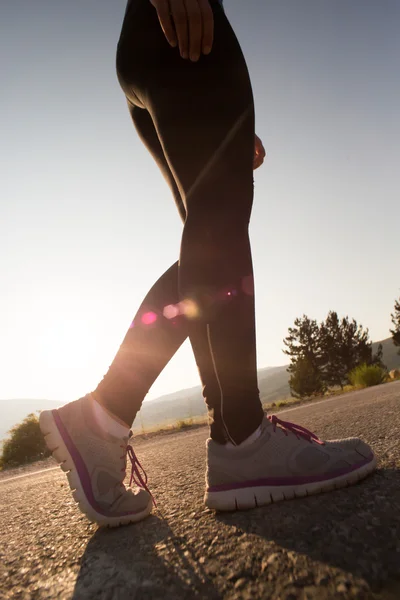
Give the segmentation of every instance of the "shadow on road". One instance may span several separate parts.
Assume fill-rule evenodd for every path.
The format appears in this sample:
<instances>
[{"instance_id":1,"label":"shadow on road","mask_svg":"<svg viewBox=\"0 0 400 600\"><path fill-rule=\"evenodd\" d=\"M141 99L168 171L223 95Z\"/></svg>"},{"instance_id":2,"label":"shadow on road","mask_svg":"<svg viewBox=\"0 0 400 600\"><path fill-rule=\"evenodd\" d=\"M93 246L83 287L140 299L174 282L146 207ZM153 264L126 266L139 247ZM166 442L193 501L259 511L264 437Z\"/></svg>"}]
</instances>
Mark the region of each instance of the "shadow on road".
<instances>
[{"instance_id":1,"label":"shadow on road","mask_svg":"<svg viewBox=\"0 0 400 600\"><path fill-rule=\"evenodd\" d=\"M377 591L383 588L396 589L399 593L396 598L400 597L400 470L388 468L379 470L371 477L358 485L345 489L306 498L282 502L252 511L216 515L218 520L228 526L234 526L249 534L274 542L286 550L308 556L312 559L343 570L365 579L373 590Z\"/></svg>"},{"instance_id":2,"label":"shadow on road","mask_svg":"<svg viewBox=\"0 0 400 600\"><path fill-rule=\"evenodd\" d=\"M98 529L90 540L82 557L79 571L72 599L79 600L97 598L115 600L140 600L164 598L193 598L193 589L197 591L196 598L214 599L221 598L199 564L194 567L194 561L184 539L176 537L165 519L153 515L141 523L115 529Z\"/></svg>"},{"instance_id":3,"label":"shadow on road","mask_svg":"<svg viewBox=\"0 0 400 600\"><path fill-rule=\"evenodd\" d=\"M73 600L99 599L104 600L155 600L167 598L218 600L244 578L257 586L249 597L269 597L267 591L296 571L296 586L305 587L318 580L319 565L327 569L336 568L366 581L373 592L385 592L379 598L400 598L400 469L387 467L379 470L359 485L329 493L275 504L250 511L215 515L204 510L198 521L168 524L160 512L137 524L117 529L101 529L96 531L89 541L82 557L73 595ZM267 570L260 569L263 556L268 559ZM269 561L272 546L275 559L272 565ZM171 526L176 526L181 535L177 537ZM250 560L254 554L260 563L255 564ZM311 559L315 565L307 567L307 559ZM238 580L228 579L230 571ZM199 536L203 539L199 548ZM286 576L280 573L286 568Z\"/></svg>"}]
</instances>

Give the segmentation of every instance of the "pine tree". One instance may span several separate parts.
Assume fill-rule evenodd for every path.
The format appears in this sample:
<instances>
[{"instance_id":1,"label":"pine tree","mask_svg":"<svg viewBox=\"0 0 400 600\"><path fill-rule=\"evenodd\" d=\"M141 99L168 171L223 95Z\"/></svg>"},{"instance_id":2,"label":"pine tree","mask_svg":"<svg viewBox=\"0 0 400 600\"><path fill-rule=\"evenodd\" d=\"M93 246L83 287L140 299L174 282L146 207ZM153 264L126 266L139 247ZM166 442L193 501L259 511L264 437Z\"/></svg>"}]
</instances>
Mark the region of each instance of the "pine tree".
<instances>
[{"instance_id":1,"label":"pine tree","mask_svg":"<svg viewBox=\"0 0 400 600\"><path fill-rule=\"evenodd\" d=\"M387 372L387 368L383 361L383 347L381 343L380 343L377 350L376 354L372 357L371 364L376 365L380 367Z\"/></svg>"},{"instance_id":2,"label":"pine tree","mask_svg":"<svg viewBox=\"0 0 400 600\"><path fill-rule=\"evenodd\" d=\"M340 320L336 312L330 311L325 321L319 327L316 320L311 320L305 315L295 320L294 327L289 328L289 335L285 338L284 343L287 348L284 352L290 357L291 361L287 371L291 374L290 386L293 393L302 397L324 392L329 386L343 386L349 382L349 373L358 366L364 364L368 365L373 364L385 369L382 345L379 345L376 355L372 355L372 344L369 338L369 331L347 316Z\"/></svg>"},{"instance_id":3,"label":"pine tree","mask_svg":"<svg viewBox=\"0 0 400 600\"><path fill-rule=\"evenodd\" d=\"M288 349L283 351L291 358L292 363L296 362L299 358L307 358L314 368L320 368L321 359L320 336L319 327L316 320L311 320L305 315L295 320L293 328L289 328L289 335L283 340Z\"/></svg>"},{"instance_id":4,"label":"pine tree","mask_svg":"<svg viewBox=\"0 0 400 600\"><path fill-rule=\"evenodd\" d=\"M341 325L342 335L342 345L340 355L342 370L341 374L343 382L348 383L348 374L357 366L364 363L370 364L372 361L372 345L369 339L369 333L368 329L364 330L361 324L359 326L355 320L349 321L347 315L342 321Z\"/></svg>"},{"instance_id":5,"label":"pine tree","mask_svg":"<svg viewBox=\"0 0 400 600\"><path fill-rule=\"evenodd\" d=\"M343 333L340 321L336 312L330 311L325 321L320 324L320 334L322 357L322 374L324 382L328 386L337 386L343 387L345 376L344 368L342 362Z\"/></svg>"},{"instance_id":6,"label":"pine tree","mask_svg":"<svg viewBox=\"0 0 400 600\"><path fill-rule=\"evenodd\" d=\"M293 396L300 398L310 397L314 395L321 394L325 391L325 388L319 372L307 358L299 358L296 362L291 365L291 376L289 380L290 389Z\"/></svg>"},{"instance_id":7,"label":"pine tree","mask_svg":"<svg viewBox=\"0 0 400 600\"><path fill-rule=\"evenodd\" d=\"M284 339L284 343L287 348L284 353L290 356L291 362L288 368L288 372L292 374L290 386L293 392L298 395L306 396L324 392L324 387L321 376L321 357L320 334L319 327L316 320L311 320L305 315L301 318L297 318L294 323L294 327L289 328L289 335ZM305 379L307 383L300 383Z\"/></svg>"},{"instance_id":8,"label":"pine tree","mask_svg":"<svg viewBox=\"0 0 400 600\"><path fill-rule=\"evenodd\" d=\"M392 335L393 342L395 346L400 346L400 299L395 301L394 312L391 316L391 319L394 327L393 331L391 328L390 332ZM400 348L398 353L400 356Z\"/></svg>"},{"instance_id":9,"label":"pine tree","mask_svg":"<svg viewBox=\"0 0 400 600\"><path fill-rule=\"evenodd\" d=\"M321 323L320 330L320 334L322 369L322 378L326 386L339 386L342 388L348 381L348 374L357 366L364 363L369 364L373 363L382 366L382 349L378 350L378 354L372 357L372 345L369 339L369 334L368 329L364 330L361 324L359 326L353 318L350 322L348 315L340 320L336 312L330 311L325 321Z\"/></svg>"}]
</instances>

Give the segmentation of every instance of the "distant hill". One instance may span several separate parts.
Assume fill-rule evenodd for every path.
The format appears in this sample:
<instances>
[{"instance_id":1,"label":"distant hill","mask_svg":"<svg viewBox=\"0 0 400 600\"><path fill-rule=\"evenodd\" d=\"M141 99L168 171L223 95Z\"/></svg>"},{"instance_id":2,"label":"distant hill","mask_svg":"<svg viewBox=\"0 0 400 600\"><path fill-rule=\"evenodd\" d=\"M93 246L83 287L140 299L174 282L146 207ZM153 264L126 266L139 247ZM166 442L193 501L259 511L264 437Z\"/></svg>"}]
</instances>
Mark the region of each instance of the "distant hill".
<instances>
[{"instance_id":1,"label":"distant hill","mask_svg":"<svg viewBox=\"0 0 400 600\"><path fill-rule=\"evenodd\" d=\"M376 352L379 344L382 344L383 348L383 362L387 367L389 371L396 368L400 368L400 356L398 352L400 348L395 346L391 337L380 342L376 342L372 344L373 353Z\"/></svg>"},{"instance_id":2,"label":"distant hill","mask_svg":"<svg viewBox=\"0 0 400 600\"><path fill-rule=\"evenodd\" d=\"M188 389L144 403L132 430L140 431L143 425L145 430L161 424L175 424L177 420L206 415L206 410L200 386ZM290 396L289 377L287 370L288 365L276 367L269 367L258 370L259 387L261 400L264 404L275 402ZM390 338L372 344L374 353L377 349L380 342L383 347L383 359L389 370L400 366L400 357L397 353L397 349Z\"/></svg>"},{"instance_id":3,"label":"distant hill","mask_svg":"<svg viewBox=\"0 0 400 600\"><path fill-rule=\"evenodd\" d=\"M160 425L168 425L173 424L180 420L206 415L207 413L200 385L192 388L184 389L143 403L142 408L133 426L133 431L140 431L143 426L145 430L154 428ZM56 408L64 403L46 400L27 400L0 400L0 440L5 438L11 427L19 423L30 413L46 409ZM285 367L272 367L259 370L259 384L260 394L263 402L270 402L287 397L289 393L288 378Z\"/></svg>"},{"instance_id":4,"label":"distant hill","mask_svg":"<svg viewBox=\"0 0 400 600\"><path fill-rule=\"evenodd\" d=\"M172 424L179 420L206 415L206 410L200 385L192 388L184 389L158 398L153 400L144 402L141 410L134 424L133 431L140 431L143 426L145 430L162 425ZM10 428L21 421L30 413L45 409L56 408L64 403L54 401L44 400L17 399L19 400L0 400L0 440L5 438ZM271 403L290 396L288 381L287 365L277 367L269 367L260 369L258 373L260 395L263 403ZM400 357L390 337L379 342L373 343L373 352L376 352L379 343L383 345L383 360L389 370L400 367Z\"/></svg>"},{"instance_id":5,"label":"distant hill","mask_svg":"<svg viewBox=\"0 0 400 600\"><path fill-rule=\"evenodd\" d=\"M182 390L176 394L172 394L148 402L144 402L141 410L133 426L133 431L140 431L144 426L144 429L156 427L160 424L172 424L179 420L195 417L206 416L207 412L202 394L201 386L184 390ZM290 395L288 383L288 375L286 372L287 366L280 367L270 367L259 370L259 383L260 395L263 403L270 402L280 399L285 398Z\"/></svg>"},{"instance_id":6,"label":"distant hill","mask_svg":"<svg viewBox=\"0 0 400 600\"><path fill-rule=\"evenodd\" d=\"M262 369L258 371L259 379L259 386L261 401L264 403L270 403L290 396L290 390L288 381L290 376L287 372L288 365L284 365L284 366Z\"/></svg>"},{"instance_id":7,"label":"distant hill","mask_svg":"<svg viewBox=\"0 0 400 600\"><path fill-rule=\"evenodd\" d=\"M42 410L57 408L65 403L41 399L13 399L11 400L0 400L0 440L4 439L7 435L10 429L15 425L19 423L29 414Z\"/></svg>"}]
</instances>

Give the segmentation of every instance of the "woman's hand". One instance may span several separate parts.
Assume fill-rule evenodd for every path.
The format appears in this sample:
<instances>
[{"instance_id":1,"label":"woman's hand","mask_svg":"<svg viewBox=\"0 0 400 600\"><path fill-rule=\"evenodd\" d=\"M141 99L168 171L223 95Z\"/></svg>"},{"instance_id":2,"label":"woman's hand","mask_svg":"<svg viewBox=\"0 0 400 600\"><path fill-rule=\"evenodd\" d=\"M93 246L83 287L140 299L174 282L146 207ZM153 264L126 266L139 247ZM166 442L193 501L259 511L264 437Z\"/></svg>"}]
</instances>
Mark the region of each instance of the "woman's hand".
<instances>
[{"instance_id":1,"label":"woman's hand","mask_svg":"<svg viewBox=\"0 0 400 600\"><path fill-rule=\"evenodd\" d=\"M255 147L254 156L253 169L255 170L261 166L263 164L266 153L261 140L256 134L255 136Z\"/></svg>"},{"instance_id":2,"label":"woman's hand","mask_svg":"<svg viewBox=\"0 0 400 600\"><path fill-rule=\"evenodd\" d=\"M193 61L197 61L202 53L208 55L211 51L213 42L214 26L214 20L212 10L208 0L150 0L151 4L155 7L159 20L161 26L168 43L173 47L179 46L179 50L182 58L189 58Z\"/></svg>"}]
</instances>

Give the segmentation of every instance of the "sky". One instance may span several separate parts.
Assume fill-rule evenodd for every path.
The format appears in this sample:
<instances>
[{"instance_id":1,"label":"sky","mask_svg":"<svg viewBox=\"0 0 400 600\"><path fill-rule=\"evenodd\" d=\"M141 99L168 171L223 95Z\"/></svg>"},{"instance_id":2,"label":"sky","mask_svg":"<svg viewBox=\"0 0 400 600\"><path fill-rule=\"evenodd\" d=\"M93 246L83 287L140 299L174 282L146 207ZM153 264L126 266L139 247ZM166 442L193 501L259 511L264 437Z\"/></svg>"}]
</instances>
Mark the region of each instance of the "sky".
<instances>
[{"instance_id":1,"label":"sky","mask_svg":"<svg viewBox=\"0 0 400 600\"><path fill-rule=\"evenodd\" d=\"M15 0L0 3L0 66L2 91L0 97L0 399L41 398L70 401L92 390L107 370L144 295L158 277L177 259L182 227L167 185L134 132L115 73L115 50L125 9L125 0ZM394 301L400 294L398 273L399 251L400 78L398 74L400 2L392 0L225 0L226 12L238 36L249 67L255 95L257 130L269 154L263 167L255 175L255 201L251 225L256 283L258 367L286 364L282 341L296 317L305 314L321 322L331 309L355 319L369 329L372 341L388 337ZM189 345L183 346L150 391L148 399L200 383Z\"/></svg>"}]
</instances>

